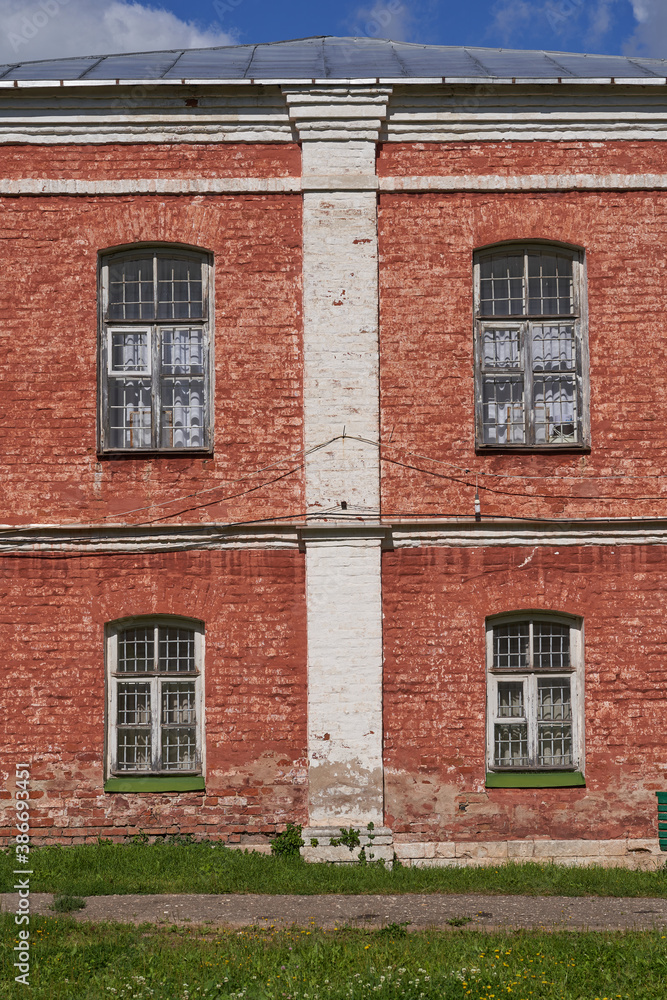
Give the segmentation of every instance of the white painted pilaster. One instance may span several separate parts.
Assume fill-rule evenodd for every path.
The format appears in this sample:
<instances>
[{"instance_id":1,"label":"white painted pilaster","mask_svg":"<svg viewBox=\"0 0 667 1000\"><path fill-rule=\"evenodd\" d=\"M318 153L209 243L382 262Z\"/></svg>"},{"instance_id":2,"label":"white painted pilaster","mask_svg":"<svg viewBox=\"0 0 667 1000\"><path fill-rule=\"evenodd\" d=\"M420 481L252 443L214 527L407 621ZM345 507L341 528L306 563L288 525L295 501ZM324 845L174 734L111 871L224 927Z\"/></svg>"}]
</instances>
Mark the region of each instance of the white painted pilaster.
<instances>
[{"instance_id":1,"label":"white painted pilaster","mask_svg":"<svg viewBox=\"0 0 667 1000\"><path fill-rule=\"evenodd\" d=\"M303 228L304 415L305 449L310 450L334 438L338 439L307 456L305 469L307 509L324 517L333 510L343 510L375 523L379 515L380 475L378 450L341 434L379 441L379 420L377 186L375 164L377 134L386 113L387 88L284 88L290 117L302 141ZM307 567L309 818L310 827L383 825L381 531L369 527L367 535L354 535L342 525L304 531Z\"/></svg>"},{"instance_id":2,"label":"white painted pilaster","mask_svg":"<svg viewBox=\"0 0 667 1000\"><path fill-rule=\"evenodd\" d=\"M381 537L346 537L341 533L318 533L314 528L307 540L306 585L308 632L308 745L309 767L309 826L365 826L370 822L382 827L383 814L382 712L382 620L380 563Z\"/></svg>"}]
</instances>

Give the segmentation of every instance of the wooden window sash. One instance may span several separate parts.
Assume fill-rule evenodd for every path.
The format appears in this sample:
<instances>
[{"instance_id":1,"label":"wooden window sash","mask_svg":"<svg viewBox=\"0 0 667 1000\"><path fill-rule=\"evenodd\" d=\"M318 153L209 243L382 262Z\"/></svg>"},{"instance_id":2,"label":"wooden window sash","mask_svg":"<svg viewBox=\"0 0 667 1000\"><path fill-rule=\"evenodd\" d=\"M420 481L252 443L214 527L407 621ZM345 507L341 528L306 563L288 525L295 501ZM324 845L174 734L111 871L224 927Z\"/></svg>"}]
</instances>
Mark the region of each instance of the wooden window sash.
<instances>
[{"instance_id":1,"label":"wooden window sash","mask_svg":"<svg viewBox=\"0 0 667 1000\"><path fill-rule=\"evenodd\" d=\"M510 773L521 771L579 771L583 764L583 740L584 732L583 705L583 687L582 634L581 628L555 617L537 617L528 619L523 615L489 623L486 634L487 688L487 724L486 728L487 748L487 771ZM572 763L567 765L539 764L538 682L539 678L568 679L570 684L571 721L572 729ZM498 684L503 682L523 683L524 710L527 727L528 764L512 766L495 764L495 726L523 722L498 715ZM533 627L535 622L550 622L568 627L570 643L570 668L536 668L534 664L534 636ZM493 668L493 638L495 626L525 622L529 623L529 663L524 669Z\"/></svg>"},{"instance_id":2,"label":"wooden window sash","mask_svg":"<svg viewBox=\"0 0 667 1000\"><path fill-rule=\"evenodd\" d=\"M147 777L156 775L187 776L202 774L204 766L203 741L203 671L204 637L201 629L186 621L163 619L153 624L153 667L150 672L118 672L118 637L125 626L113 629L109 634L107 640L108 674L108 717L107 724L108 740L108 774L114 777ZM118 688L120 683L145 683L150 685L151 707L151 745L152 757L150 770L120 769L118 759ZM196 765L194 769L165 768L162 759L162 684L180 682L194 683ZM178 627L190 629L194 632L194 646L195 672L182 673L159 671L159 628Z\"/></svg>"}]
</instances>

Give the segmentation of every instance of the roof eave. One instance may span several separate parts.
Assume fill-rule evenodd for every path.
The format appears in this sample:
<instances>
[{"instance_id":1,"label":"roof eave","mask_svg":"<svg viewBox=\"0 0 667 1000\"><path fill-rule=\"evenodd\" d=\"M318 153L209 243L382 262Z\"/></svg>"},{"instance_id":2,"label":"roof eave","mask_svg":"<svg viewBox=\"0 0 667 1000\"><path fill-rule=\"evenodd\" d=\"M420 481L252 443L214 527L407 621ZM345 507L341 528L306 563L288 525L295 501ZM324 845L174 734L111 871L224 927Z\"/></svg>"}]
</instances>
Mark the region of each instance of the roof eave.
<instances>
[{"instance_id":1,"label":"roof eave","mask_svg":"<svg viewBox=\"0 0 667 1000\"><path fill-rule=\"evenodd\" d=\"M586 86L628 85L633 86L667 86L667 77L626 78L610 77L585 78L569 77L540 78L532 77L450 77L387 77L311 78L243 78L141 79L73 80L0 80L0 89L35 89L117 87L153 87L204 86L354 86L397 85L424 86L428 85L479 86L557 86L561 85Z\"/></svg>"}]
</instances>

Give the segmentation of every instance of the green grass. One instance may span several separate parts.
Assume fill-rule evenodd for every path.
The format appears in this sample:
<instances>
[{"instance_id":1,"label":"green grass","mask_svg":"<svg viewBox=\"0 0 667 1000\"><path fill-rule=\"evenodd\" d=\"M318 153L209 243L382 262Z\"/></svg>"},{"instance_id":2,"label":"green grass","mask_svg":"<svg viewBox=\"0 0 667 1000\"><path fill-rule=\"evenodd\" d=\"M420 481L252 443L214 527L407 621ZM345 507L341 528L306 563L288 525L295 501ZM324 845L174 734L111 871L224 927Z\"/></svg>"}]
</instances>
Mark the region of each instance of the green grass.
<instances>
[{"instance_id":1,"label":"green grass","mask_svg":"<svg viewBox=\"0 0 667 1000\"><path fill-rule=\"evenodd\" d=\"M85 908L86 904L85 900L80 897L67 894L57 894L54 898L52 908L54 912L61 913L70 913Z\"/></svg>"},{"instance_id":2,"label":"green grass","mask_svg":"<svg viewBox=\"0 0 667 1000\"><path fill-rule=\"evenodd\" d=\"M218 893L303 894L336 893L352 894L443 893L495 893L578 896L582 895L667 897L667 866L655 872L632 871L620 868L575 868L546 864L508 864L495 867L413 869L398 867L388 872L382 864L348 865L306 864L299 859L281 858L234 850L207 842L196 843L108 844L33 849L30 855L31 891L61 893L77 896L138 893ZM13 853L0 852L0 891L10 892L15 880Z\"/></svg>"},{"instance_id":3,"label":"green grass","mask_svg":"<svg viewBox=\"0 0 667 1000\"><path fill-rule=\"evenodd\" d=\"M200 928L78 924L71 919L31 918L32 957L29 989L13 982L12 964L15 929L11 915L0 917L1 951L0 1000L15 1000L29 995L34 1000L357 1000L495 1000L501 997L517 1000L656 1000L667 995L667 938L658 932L630 933L517 932L496 935L464 930L414 932L406 935L366 930L307 931L295 928L285 931L250 929L239 932Z\"/></svg>"}]
</instances>

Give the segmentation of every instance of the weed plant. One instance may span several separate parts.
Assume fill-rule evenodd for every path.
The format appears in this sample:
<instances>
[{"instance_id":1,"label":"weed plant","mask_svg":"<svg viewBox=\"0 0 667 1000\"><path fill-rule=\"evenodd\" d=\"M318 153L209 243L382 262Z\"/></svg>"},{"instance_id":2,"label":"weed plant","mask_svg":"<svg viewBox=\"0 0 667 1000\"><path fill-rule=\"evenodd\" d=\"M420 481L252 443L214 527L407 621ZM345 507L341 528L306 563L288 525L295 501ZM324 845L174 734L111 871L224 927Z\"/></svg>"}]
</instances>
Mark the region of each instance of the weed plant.
<instances>
[{"instance_id":1,"label":"weed plant","mask_svg":"<svg viewBox=\"0 0 667 1000\"><path fill-rule=\"evenodd\" d=\"M218 843L181 841L171 842L114 844L105 843L68 847L51 846L31 850L31 891L61 893L83 897L108 894L151 893L368 894L439 893L472 893L582 896L640 896L667 897L667 866L653 872L601 867L576 868L547 864L508 864L490 867L421 869L396 866L389 871L380 863L337 865L304 863L299 856L270 856L232 849ZM15 879L12 871L17 867L12 851L0 852L0 891L11 892Z\"/></svg>"},{"instance_id":2,"label":"weed plant","mask_svg":"<svg viewBox=\"0 0 667 1000\"><path fill-rule=\"evenodd\" d=\"M64 893L66 894L55 894L52 907L54 912L61 913L70 913L85 908L86 903L83 898Z\"/></svg>"},{"instance_id":3,"label":"weed plant","mask_svg":"<svg viewBox=\"0 0 667 1000\"><path fill-rule=\"evenodd\" d=\"M667 996L667 938L659 932L629 933L523 932L488 934L467 930L394 933L390 927L381 931L338 929L329 932L294 928L281 932L274 928L233 931L201 928L81 924L69 918L33 918L31 922L32 964L29 989L13 982L12 963L16 929L11 914L0 917L2 937L0 1000L15 1000L29 994L32 1000L372 1000L573 1000L656 1000Z\"/></svg>"}]
</instances>

